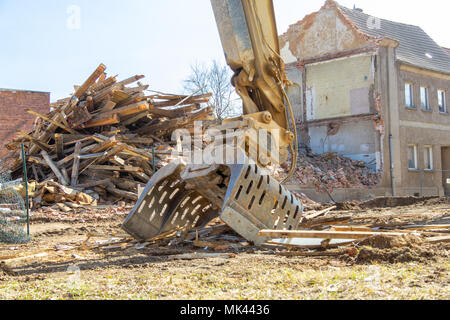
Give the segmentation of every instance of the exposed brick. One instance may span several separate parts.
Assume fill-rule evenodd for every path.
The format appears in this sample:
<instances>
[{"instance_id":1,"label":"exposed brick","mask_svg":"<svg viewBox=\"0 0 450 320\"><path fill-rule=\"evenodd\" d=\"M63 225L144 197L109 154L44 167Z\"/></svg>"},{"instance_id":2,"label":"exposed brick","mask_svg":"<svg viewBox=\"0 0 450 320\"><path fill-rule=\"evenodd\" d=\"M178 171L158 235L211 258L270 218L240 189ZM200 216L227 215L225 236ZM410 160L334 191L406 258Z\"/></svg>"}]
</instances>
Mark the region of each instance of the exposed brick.
<instances>
[{"instance_id":1,"label":"exposed brick","mask_svg":"<svg viewBox=\"0 0 450 320\"><path fill-rule=\"evenodd\" d=\"M16 136L17 131L21 130L26 132L31 130L35 118L26 112L26 109L31 109L42 114L49 113L50 94L42 92L3 90L0 89L0 157L4 156L7 151L3 146Z\"/></svg>"}]
</instances>

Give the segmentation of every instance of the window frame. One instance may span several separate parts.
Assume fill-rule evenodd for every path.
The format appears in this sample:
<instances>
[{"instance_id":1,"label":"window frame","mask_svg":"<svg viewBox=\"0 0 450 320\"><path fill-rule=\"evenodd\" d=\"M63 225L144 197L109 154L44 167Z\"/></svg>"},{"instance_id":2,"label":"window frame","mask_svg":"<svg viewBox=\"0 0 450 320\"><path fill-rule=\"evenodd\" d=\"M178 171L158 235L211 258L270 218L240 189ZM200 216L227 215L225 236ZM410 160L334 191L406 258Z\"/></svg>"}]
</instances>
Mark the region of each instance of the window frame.
<instances>
[{"instance_id":1,"label":"window frame","mask_svg":"<svg viewBox=\"0 0 450 320\"><path fill-rule=\"evenodd\" d=\"M420 99L421 109L424 111L432 111L430 103L429 94L429 87L425 86L420 86ZM424 107L424 101L421 99L423 98L422 94L422 90L425 90L425 99L426 104Z\"/></svg>"},{"instance_id":2,"label":"window frame","mask_svg":"<svg viewBox=\"0 0 450 320\"><path fill-rule=\"evenodd\" d=\"M418 169L418 154L417 150L418 148L417 144L408 144L408 151L407 155L408 159L408 170L413 171L417 171ZM410 152L410 148L413 148L414 156L414 161L415 167L413 168L410 167L410 158L409 160Z\"/></svg>"},{"instance_id":3,"label":"window frame","mask_svg":"<svg viewBox=\"0 0 450 320\"><path fill-rule=\"evenodd\" d=\"M405 81L405 104L406 108L413 109L417 108L414 105L414 86L412 82ZM408 105L407 100L408 100L407 97L408 91L409 91L409 95L410 105ZM407 86L409 86L409 90L408 89L407 91Z\"/></svg>"},{"instance_id":4,"label":"window frame","mask_svg":"<svg viewBox=\"0 0 450 320\"><path fill-rule=\"evenodd\" d=\"M427 146L424 146L424 170L427 171L434 171L434 161L433 146L429 145L425 145ZM429 158L430 164L429 162L429 167L427 167L428 155L430 159Z\"/></svg>"},{"instance_id":5,"label":"window frame","mask_svg":"<svg viewBox=\"0 0 450 320\"><path fill-rule=\"evenodd\" d=\"M444 114L448 113L447 106L447 100L446 102L447 97L447 93L445 89L439 89L437 90L438 96L438 104L439 112ZM441 110L441 107L439 103L440 98L442 98L443 110ZM443 97L441 97L441 94L443 94Z\"/></svg>"}]
</instances>

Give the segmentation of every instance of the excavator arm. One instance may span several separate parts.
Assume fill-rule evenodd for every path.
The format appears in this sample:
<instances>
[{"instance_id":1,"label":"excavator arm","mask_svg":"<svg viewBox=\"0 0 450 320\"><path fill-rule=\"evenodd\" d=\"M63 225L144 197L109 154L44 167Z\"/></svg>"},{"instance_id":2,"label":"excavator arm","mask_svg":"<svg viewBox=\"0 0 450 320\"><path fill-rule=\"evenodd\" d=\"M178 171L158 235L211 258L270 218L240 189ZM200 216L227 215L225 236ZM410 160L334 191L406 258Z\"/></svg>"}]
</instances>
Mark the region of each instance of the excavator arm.
<instances>
[{"instance_id":1,"label":"excavator arm","mask_svg":"<svg viewBox=\"0 0 450 320\"><path fill-rule=\"evenodd\" d=\"M288 129L285 101L283 96L282 87L286 81L283 63L280 54L277 29L276 25L272 0L211 0L227 63L235 73L232 82L243 101L243 114L251 114L266 111L270 112L275 122L284 129Z\"/></svg>"},{"instance_id":2,"label":"excavator arm","mask_svg":"<svg viewBox=\"0 0 450 320\"><path fill-rule=\"evenodd\" d=\"M249 241L259 244L269 240L258 236L259 231L263 229L295 230L302 218L303 208L301 202L278 181L267 173L262 167L275 163L282 163L286 161L289 147L293 150L292 144L296 139L296 134L289 131L286 102L292 119L292 111L284 87L288 83L284 70L284 65L279 53L279 44L272 0L211 0L227 63L234 72L232 82L243 103L243 116L225 120L222 125L214 128L220 132L218 141L227 141L226 146L219 144L213 152L232 150L232 154L237 153L240 160L231 163L214 160L213 164L198 164L188 163L182 159L175 160L155 174L149 182L132 211L121 227L139 240L147 240L179 230L185 231L203 226L218 216L233 229ZM229 143L228 136L229 129L236 130L232 137L243 137L243 143ZM296 157L293 151L292 164L296 163Z\"/></svg>"}]
</instances>

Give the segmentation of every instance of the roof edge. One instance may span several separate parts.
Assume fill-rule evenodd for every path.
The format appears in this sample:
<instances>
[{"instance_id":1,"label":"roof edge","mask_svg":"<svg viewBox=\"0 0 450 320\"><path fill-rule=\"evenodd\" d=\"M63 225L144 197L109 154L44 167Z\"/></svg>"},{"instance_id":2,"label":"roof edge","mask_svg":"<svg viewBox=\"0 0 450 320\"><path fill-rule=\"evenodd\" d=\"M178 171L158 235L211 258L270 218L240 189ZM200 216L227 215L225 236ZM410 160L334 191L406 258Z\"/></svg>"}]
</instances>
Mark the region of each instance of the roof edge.
<instances>
[{"instance_id":1,"label":"roof edge","mask_svg":"<svg viewBox=\"0 0 450 320\"><path fill-rule=\"evenodd\" d=\"M0 88L0 92L21 92L38 93L42 93L51 94L51 92L43 91L30 90L24 89L14 89L4 88Z\"/></svg>"},{"instance_id":2,"label":"roof edge","mask_svg":"<svg viewBox=\"0 0 450 320\"><path fill-rule=\"evenodd\" d=\"M445 72L441 70L438 70L421 66L417 65L407 61L402 60L397 57L397 61L402 65L409 67L415 68L420 70L432 73L435 73L446 76L450 76L450 70L449 72Z\"/></svg>"}]
</instances>

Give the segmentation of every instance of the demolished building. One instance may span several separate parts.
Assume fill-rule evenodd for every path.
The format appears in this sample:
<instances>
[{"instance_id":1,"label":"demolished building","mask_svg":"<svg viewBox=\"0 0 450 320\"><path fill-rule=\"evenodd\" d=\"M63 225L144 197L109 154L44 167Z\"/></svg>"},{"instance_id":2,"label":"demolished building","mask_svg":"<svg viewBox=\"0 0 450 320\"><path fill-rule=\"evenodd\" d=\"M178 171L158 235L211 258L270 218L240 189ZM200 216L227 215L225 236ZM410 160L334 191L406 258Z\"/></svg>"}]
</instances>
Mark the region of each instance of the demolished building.
<instances>
[{"instance_id":1,"label":"demolished building","mask_svg":"<svg viewBox=\"0 0 450 320\"><path fill-rule=\"evenodd\" d=\"M335 189L333 195L336 200L349 200L366 198L372 196L441 196L450 193L450 123L448 91L450 87L450 54L429 37L420 27L394 22L370 16L359 9L348 9L334 1L328 0L319 11L311 14L292 26L279 38L288 77L294 84L289 90L290 99L295 109L296 121L299 128L299 139L302 147L315 153L322 154L332 152L359 161L363 161L382 176L381 182L370 190L358 188ZM329 200L327 195L316 191L314 187L292 185L291 189L301 191L315 200Z\"/></svg>"}]
</instances>

